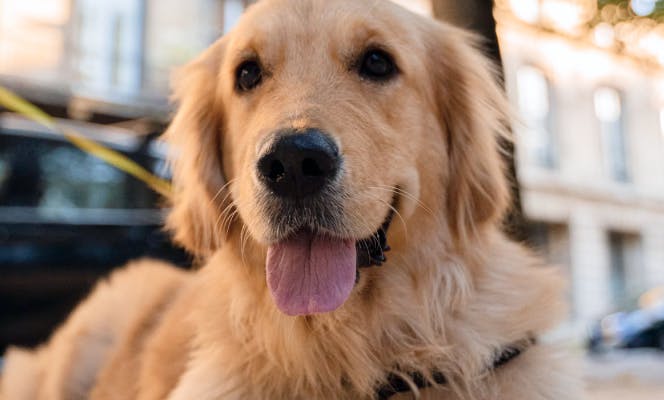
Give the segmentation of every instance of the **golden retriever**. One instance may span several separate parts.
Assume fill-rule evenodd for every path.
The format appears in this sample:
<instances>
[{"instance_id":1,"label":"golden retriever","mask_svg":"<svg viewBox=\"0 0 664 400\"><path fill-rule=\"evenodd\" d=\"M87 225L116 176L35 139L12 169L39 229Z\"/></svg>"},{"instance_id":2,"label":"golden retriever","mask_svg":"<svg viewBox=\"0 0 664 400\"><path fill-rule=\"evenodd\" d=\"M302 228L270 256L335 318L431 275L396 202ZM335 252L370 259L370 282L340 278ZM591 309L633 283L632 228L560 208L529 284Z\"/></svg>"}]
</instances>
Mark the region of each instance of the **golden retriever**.
<instances>
[{"instance_id":1,"label":"golden retriever","mask_svg":"<svg viewBox=\"0 0 664 400\"><path fill-rule=\"evenodd\" d=\"M165 136L172 146L175 194L167 224L176 240L200 258L203 267L187 273L155 261L142 260L119 271L100 284L44 346L35 351L9 350L2 385L4 400L93 400L334 399L408 398L561 400L578 398L574 378L552 347L532 341L555 324L562 314L560 277L500 232L500 222L510 201L498 144L508 122L508 107L488 61L477 50L473 36L459 29L411 13L387 1L329 0L263 0L250 8L236 27L181 71L174 95L180 106Z\"/></svg>"}]
</instances>

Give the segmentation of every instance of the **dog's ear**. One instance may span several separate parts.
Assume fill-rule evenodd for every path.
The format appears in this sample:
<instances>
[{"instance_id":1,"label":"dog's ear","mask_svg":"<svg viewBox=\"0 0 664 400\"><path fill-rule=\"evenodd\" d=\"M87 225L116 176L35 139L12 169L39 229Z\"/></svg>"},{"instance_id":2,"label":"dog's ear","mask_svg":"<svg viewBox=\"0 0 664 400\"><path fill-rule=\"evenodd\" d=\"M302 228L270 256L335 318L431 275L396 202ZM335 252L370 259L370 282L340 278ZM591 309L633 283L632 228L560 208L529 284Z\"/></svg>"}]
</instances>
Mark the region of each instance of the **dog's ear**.
<instances>
[{"instance_id":1,"label":"dog's ear","mask_svg":"<svg viewBox=\"0 0 664 400\"><path fill-rule=\"evenodd\" d=\"M228 200L223 188L225 184L221 161L223 120L223 106L217 90L220 69L226 41L222 38L210 47L204 53L177 72L173 81L174 99L177 105L177 110L164 136L169 144L173 177L172 207L166 222L167 228L173 233L175 241L197 256L206 256L219 247L223 239L223 234L218 216L223 211Z\"/></svg>"},{"instance_id":2,"label":"dog's ear","mask_svg":"<svg viewBox=\"0 0 664 400\"><path fill-rule=\"evenodd\" d=\"M481 53L477 45L478 41L473 35L451 26L435 23L429 28L433 31L427 38L432 62L429 67L434 81L435 99L438 109L438 116L445 136L449 166L445 201L450 230L458 244L469 243L486 225L496 223L504 214L509 203L509 192L501 150L501 141L508 138L509 107L503 91L498 82L494 67Z\"/></svg>"}]
</instances>

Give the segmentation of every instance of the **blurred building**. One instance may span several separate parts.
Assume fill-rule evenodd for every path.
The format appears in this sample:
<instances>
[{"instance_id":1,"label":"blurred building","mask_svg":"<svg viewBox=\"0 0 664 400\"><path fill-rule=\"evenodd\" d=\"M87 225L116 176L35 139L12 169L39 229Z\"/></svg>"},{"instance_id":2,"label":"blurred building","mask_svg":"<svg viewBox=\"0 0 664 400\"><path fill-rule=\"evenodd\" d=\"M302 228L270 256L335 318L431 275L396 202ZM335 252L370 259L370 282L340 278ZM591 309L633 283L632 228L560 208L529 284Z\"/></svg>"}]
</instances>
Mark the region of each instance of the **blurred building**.
<instances>
[{"instance_id":1,"label":"blurred building","mask_svg":"<svg viewBox=\"0 0 664 400\"><path fill-rule=\"evenodd\" d=\"M176 0L121 0L109 1L87 0L0 0L0 79L29 97L38 97L35 101L65 105L72 116L85 119L86 113L101 112L129 117L166 117L169 76L173 68L189 60L222 34L227 21L235 21L247 2L242 0L197 0L184 3Z\"/></svg>"},{"instance_id":2,"label":"blurred building","mask_svg":"<svg viewBox=\"0 0 664 400\"><path fill-rule=\"evenodd\" d=\"M647 1L531 0L504 0L497 3L496 15L508 93L521 119L513 125L517 147L518 174L524 214L530 220L530 239L552 262L563 266L571 279L572 320L577 329L610 312L635 306L639 295L649 288L664 283L664 22L661 17L664 2Z\"/></svg>"},{"instance_id":3,"label":"blurred building","mask_svg":"<svg viewBox=\"0 0 664 400\"><path fill-rule=\"evenodd\" d=\"M173 69L191 59L233 26L246 7L255 0L196 0L185 2L177 0L120 0L110 1L88 0L0 0L0 79L30 85L48 89L56 94L77 99L70 106L74 108L101 107L102 103L119 106L113 111L122 110L164 113L170 76ZM428 1L401 0L400 2L420 12L428 12Z\"/></svg>"}]
</instances>

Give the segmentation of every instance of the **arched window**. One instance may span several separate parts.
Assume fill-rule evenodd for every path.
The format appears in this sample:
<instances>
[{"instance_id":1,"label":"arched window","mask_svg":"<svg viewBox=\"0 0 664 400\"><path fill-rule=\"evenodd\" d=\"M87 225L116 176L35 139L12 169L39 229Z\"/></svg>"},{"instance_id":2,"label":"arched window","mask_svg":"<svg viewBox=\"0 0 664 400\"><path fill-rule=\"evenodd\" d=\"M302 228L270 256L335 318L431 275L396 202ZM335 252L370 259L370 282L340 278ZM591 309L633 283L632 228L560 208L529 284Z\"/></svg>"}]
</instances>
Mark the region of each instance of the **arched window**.
<instances>
[{"instance_id":1,"label":"arched window","mask_svg":"<svg viewBox=\"0 0 664 400\"><path fill-rule=\"evenodd\" d=\"M135 96L142 90L142 81L144 49L143 36L145 25L145 2L137 0L118 0L111 2L102 2L94 0L80 0L75 3L76 33L76 52L74 62L76 73L80 78L80 83L86 90L98 96Z\"/></svg>"},{"instance_id":2,"label":"arched window","mask_svg":"<svg viewBox=\"0 0 664 400\"><path fill-rule=\"evenodd\" d=\"M538 166L546 168L555 168L557 164L556 146L553 134L552 100L549 81L539 69L531 66L522 66L517 72L518 105L522 121L525 125L525 131L522 138L530 159Z\"/></svg>"}]
</instances>

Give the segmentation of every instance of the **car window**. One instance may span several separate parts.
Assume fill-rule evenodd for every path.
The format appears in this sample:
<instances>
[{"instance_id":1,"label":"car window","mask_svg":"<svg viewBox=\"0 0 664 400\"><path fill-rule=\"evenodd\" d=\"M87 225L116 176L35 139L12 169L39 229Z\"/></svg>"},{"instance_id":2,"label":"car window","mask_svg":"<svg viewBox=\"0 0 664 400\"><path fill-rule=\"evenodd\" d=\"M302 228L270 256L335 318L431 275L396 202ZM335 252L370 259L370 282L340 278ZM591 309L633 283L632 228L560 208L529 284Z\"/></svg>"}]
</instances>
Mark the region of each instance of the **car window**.
<instances>
[{"instance_id":1,"label":"car window","mask_svg":"<svg viewBox=\"0 0 664 400\"><path fill-rule=\"evenodd\" d=\"M26 207L35 208L43 215L50 215L78 209L114 209L155 208L158 197L145 185L93 156L83 152L66 142L35 137L16 135L7 135L0 133L0 201L0 207ZM156 163L159 161L150 159L145 161Z\"/></svg>"}]
</instances>

